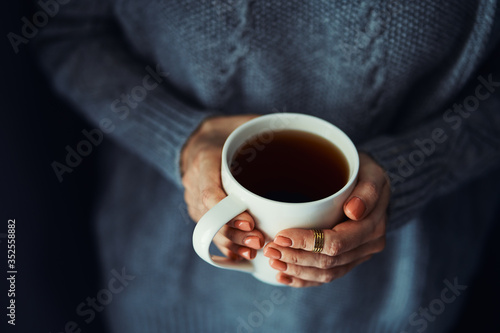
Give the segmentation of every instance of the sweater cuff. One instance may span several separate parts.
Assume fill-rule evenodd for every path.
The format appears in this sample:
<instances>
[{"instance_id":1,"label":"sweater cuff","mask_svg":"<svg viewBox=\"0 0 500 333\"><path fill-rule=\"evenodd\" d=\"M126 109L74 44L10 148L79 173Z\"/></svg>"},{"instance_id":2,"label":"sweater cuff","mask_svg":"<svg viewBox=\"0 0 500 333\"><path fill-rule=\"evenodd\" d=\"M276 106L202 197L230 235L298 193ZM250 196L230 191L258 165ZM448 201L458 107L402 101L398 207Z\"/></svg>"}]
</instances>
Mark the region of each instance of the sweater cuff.
<instances>
[{"instance_id":1,"label":"sweater cuff","mask_svg":"<svg viewBox=\"0 0 500 333\"><path fill-rule=\"evenodd\" d=\"M157 96L152 94L142 103L140 112L131 113L129 119L122 120L124 127L120 136L126 136L120 142L152 164L165 176L182 189L180 163L180 155L186 141L207 117L213 116L216 112L195 109L181 102L167 94L161 94Z\"/></svg>"},{"instance_id":2,"label":"sweater cuff","mask_svg":"<svg viewBox=\"0 0 500 333\"><path fill-rule=\"evenodd\" d=\"M383 167L389 177L391 189L391 198L388 210L388 230L394 229L415 217L435 193L440 192L439 188L444 174L443 164L447 157L443 145L432 143L424 133L413 133L400 136L382 136L358 146L358 150L371 156L377 163ZM438 139L440 134L447 135L437 129L434 133ZM433 136L431 131L429 135Z\"/></svg>"}]
</instances>

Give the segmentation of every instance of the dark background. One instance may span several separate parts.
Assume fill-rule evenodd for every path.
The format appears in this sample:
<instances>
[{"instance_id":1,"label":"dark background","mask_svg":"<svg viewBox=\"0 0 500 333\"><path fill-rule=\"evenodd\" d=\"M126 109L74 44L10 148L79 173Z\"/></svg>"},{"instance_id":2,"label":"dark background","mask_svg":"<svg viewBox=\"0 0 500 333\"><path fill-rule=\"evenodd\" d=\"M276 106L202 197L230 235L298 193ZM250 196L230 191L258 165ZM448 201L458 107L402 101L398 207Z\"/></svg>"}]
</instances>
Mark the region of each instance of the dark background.
<instances>
[{"instance_id":1,"label":"dark background","mask_svg":"<svg viewBox=\"0 0 500 333\"><path fill-rule=\"evenodd\" d=\"M91 323L86 324L76 312L76 307L88 297L96 297L97 292L106 286L105 281L100 281L99 267L90 220L93 212L92 201L98 191L99 175L97 164L102 146L97 147L71 174L65 174L64 181L60 184L50 165L55 160L65 163L65 145L74 147L82 138L81 130L94 128L52 93L50 87L36 65L31 43L19 45L19 53L15 54L6 36L11 31L19 34L22 26L21 17L26 16L31 20L29 1L4 1L1 16L1 55L2 65L1 94L2 108L0 124L1 171L0 175L0 233L7 233L7 219L16 219L16 264L18 272L16 282L16 328L6 325L7 290L6 277L6 239L0 239L0 309L0 332L21 332L66 333L65 326L68 321L75 321L84 332L104 332L104 315L100 312Z\"/></svg>"},{"instance_id":2,"label":"dark background","mask_svg":"<svg viewBox=\"0 0 500 333\"><path fill-rule=\"evenodd\" d=\"M20 52L15 54L6 36L9 31L20 33L22 15L30 18L28 1L4 1L0 22L2 37L1 49L2 61L1 92L2 110L0 124L1 171L0 175L0 278L0 313L2 332L65 332L65 324L74 320L83 332L105 332L105 313L99 313L91 323L87 324L76 313L76 307L88 297L94 297L106 284L100 280L99 263L90 221L93 211L93 199L99 191L99 171L100 145L76 168L59 183L50 165L54 160L63 162L66 154L64 147L69 145L74 147L82 138L81 130L94 128L51 92L50 86L37 67L30 44L20 46ZM500 297L500 261L498 253L497 239L500 234L500 222L484 251L482 268L473 284L469 286L463 297L468 297L461 321L452 332L490 332L500 327L498 316ZM1 238L1 234L7 233L7 219L16 219L16 264L18 272L16 283L16 327L6 325L7 290L6 275L6 238Z\"/></svg>"}]
</instances>

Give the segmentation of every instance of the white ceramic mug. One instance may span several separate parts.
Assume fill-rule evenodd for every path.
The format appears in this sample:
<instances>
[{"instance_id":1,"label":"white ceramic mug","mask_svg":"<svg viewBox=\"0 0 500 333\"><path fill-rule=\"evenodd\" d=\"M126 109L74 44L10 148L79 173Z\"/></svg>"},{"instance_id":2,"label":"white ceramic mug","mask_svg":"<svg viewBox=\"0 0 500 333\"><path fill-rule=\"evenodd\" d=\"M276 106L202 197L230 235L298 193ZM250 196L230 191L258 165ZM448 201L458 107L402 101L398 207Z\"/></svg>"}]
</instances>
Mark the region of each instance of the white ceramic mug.
<instances>
[{"instance_id":1,"label":"white ceramic mug","mask_svg":"<svg viewBox=\"0 0 500 333\"><path fill-rule=\"evenodd\" d=\"M251 214L256 223L256 228L263 232L266 243L272 240L279 231L290 228L319 229L331 228L340 221L343 215L343 205L355 186L359 165L359 159L357 150L348 136L335 126L319 118L303 114L289 113L277 113L263 116L253 119L234 130L226 140L222 152L221 175L223 187L228 196L207 212L196 225L193 235L193 245L196 252L203 260L217 267L252 273L257 279L270 284L279 285L275 278L277 271L270 267L268 258L264 256L262 250L257 251L256 258L250 261L236 261L223 257L210 255L209 248L212 240L220 228L242 212L247 211ZM230 164L235 153L249 138L262 134L263 140L269 140L269 134L275 131L284 129L297 130L315 133L336 145L344 155L348 163L349 175L346 185L339 191L325 198L311 202L295 203L280 202L264 198L251 192L238 183L230 172Z\"/></svg>"}]
</instances>

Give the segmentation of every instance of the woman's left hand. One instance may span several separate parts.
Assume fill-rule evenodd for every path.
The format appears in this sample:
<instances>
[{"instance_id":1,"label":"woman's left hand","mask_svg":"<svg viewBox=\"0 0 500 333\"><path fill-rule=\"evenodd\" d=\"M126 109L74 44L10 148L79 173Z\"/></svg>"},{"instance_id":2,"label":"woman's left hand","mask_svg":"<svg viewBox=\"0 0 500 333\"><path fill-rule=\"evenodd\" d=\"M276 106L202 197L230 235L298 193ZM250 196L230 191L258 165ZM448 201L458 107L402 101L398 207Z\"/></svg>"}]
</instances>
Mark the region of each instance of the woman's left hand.
<instances>
[{"instance_id":1,"label":"woman's left hand","mask_svg":"<svg viewBox=\"0 0 500 333\"><path fill-rule=\"evenodd\" d=\"M321 253L314 253L314 234L312 230L302 229L287 229L279 232L273 242L268 243L264 249L264 255L270 258L270 266L280 271L276 277L278 282L295 287L317 286L329 282L344 275L356 266L371 258L373 254L380 252L385 248L385 236L387 213L390 195L390 184L384 170L368 154L360 153L360 166L358 176L358 182L349 198L344 205L344 213L350 219L338 224L331 229L324 229L324 247Z\"/></svg>"}]
</instances>

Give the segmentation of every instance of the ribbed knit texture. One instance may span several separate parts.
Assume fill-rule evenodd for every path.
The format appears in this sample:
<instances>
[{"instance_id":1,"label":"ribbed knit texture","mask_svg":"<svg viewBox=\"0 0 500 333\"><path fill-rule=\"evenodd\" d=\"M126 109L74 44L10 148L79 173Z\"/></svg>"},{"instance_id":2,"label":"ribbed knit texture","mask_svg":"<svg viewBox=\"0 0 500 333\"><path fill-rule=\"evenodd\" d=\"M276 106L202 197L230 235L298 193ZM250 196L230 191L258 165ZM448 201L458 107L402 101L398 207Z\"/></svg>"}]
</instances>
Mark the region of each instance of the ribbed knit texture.
<instances>
[{"instance_id":1,"label":"ribbed knit texture","mask_svg":"<svg viewBox=\"0 0 500 333\"><path fill-rule=\"evenodd\" d=\"M56 88L78 107L97 121L107 117L117 126L113 134L123 144L143 157L180 186L179 158L181 149L187 138L203 119L214 112L229 114L285 111L315 114L339 126L390 172L397 175L401 157L407 160L415 149L414 139L430 138L434 128L443 128L449 138L403 181L393 181L393 195L391 209L391 225L398 225L414 216L431 195L448 191L452 183L465 181L474 174L473 170L498 157L499 139L494 126L485 135L491 142L471 139L485 130L483 123L493 115L493 100L483 102L475 116L467 120L467 125L456 130L443 120L443 114L456 100L468 80L473 80L478 66L485 58L485 51L494 41L490 40L496 5L491 1L462 1L438 5L428 1L406 3L330 2L199 2L184 1L177 5L155 0L147 3L118 1L113 7L106 2L64 5L39 39L43 64L54 75ZM165 73L161 83L142 100L141 89L147 66ZM129 115L122 120L123 113L113 111L113 102L124 95L131 95L133 107L122 101L114 106L128 109ZM455 154L451 151L480 151L473 160L461 161L462 154ZM499 125L500 120L496 117L490 119Z\"/></svg>"},{"instance_id":2,"label":"ribbed knit texture","mask_svg":"<svg viewBox=\"0 0 500 333\"><path fill-rule=\"evenodd\" d=\"M500 193L497 188L500 173L492 175L485 181L467 186L449 198L434 200L433 206L426 209L422 219L410 221L389 233L385 250L340 279L318 288L295 289L264 284L247 274L214 268L197 257L192 248L191 237L194 224L188 217L182 194L150 167L126 152L118 150L110 155L114 164L106 180L109 187L102 197L97 223L103 266L103 287L107 286L111 270L125 267L127 273L136 277L124 291L116 295L103 313L109 320L114 333L161 333L165 332L242 333L250 332L241 321L254 332L281 333L308 333L314 331L351 333L365 332L388 333L417 332L422 326L409 319L420 307L428 308L431 301L440 297L446 279L452 282L455 277L460 285L469 285L489 226L496 221L488 206L500 201ZM429 322L425 332L447 332L457 318L461 307L469 294L467 289L444 309L434 322ZM260 311L258 305L265 304L269 310L269 302L273 303L273 310ZM271 302L271 294L279 290L279 302Z\"/></svg>"},{"instance_id":3,"label":"ribbed knit texture","mask_svg":"<svg viewBox=\"0 0 500 333\"><path fill-rule=\"evenodd\" d=\"M483 82L500 82L499 61L490 54L500 38L498 2L485 0L431 1L245 1L85 0L66 3L34 40L43 66L58 92L98 125L105 118L115 126L110 136L131 153L119 150L108 156L113 169L97 220L105 270L124 265L139 278L110 308L112 325L117 332L237 332L237 317L247 318L256 309L252 302L267 300L272 289L246 275L216 270L194 256L190 242L191 225L183 202L178 158L185 141L206 117L215 114L298 112L316 115L342 128L362 151L369 153L387 170L392 182L388 244L385 251L336 282L316 289L287 290L287 302L253 331L276 332L331 332L387 332L416 331L407 318L440 294L443 278L470 279L468 268L472 266L490 217L467 209L467 200L496 200L497 192L467 189L463 186L500 164L500 87ZM482 83L481 94L497 91L480 101L469 117L447 111L468 102ZM460 300L450 306L426 332L442 332L458 314ZM442 244L457 246L464 262L450 259ZM442 141L427 149L416 143L433 139L437 130ZM452 196L464 205L456 208ZM445 263L436 265L436 255ZM458 244L469 244L471 248L460 248Z\"/></svg>"}]
</instances>

